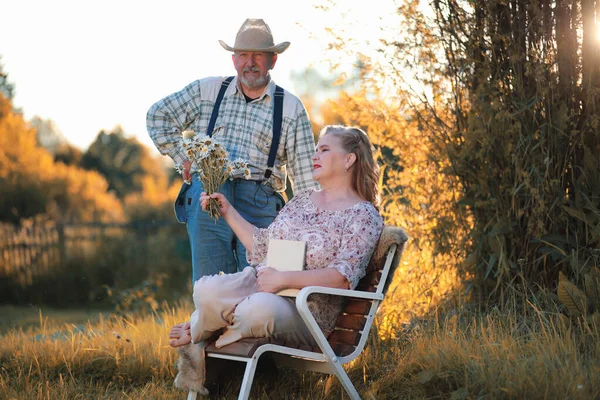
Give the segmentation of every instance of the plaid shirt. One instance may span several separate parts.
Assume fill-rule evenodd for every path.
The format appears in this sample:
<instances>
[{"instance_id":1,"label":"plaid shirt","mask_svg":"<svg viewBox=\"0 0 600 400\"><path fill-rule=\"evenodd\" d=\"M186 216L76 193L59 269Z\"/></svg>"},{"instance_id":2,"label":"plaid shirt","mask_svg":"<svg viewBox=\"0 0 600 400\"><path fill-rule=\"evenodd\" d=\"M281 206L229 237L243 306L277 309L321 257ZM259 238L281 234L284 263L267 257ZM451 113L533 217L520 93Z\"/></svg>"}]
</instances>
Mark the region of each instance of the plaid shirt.
<instances>
[{"instance_id":1,"label":"plaid shirt","mask_svg":"<svg viewBox=\"0 0 600 400\"><path fill-rule=\"evenodd\" d=\"M235 77L227 89L223 98L212 136L226 147L231 159L241 158L249 162L253 180L263 180L272 139L273 115L273 101L276 84L271 80L264 92L257 100L247 103ZM154 104L147 113L147 130L159 152L172 158L176 166L181 166L187 157L180 147L182 137L181 132L187 129L206 134L210 118L221 84L225 77L210 77L193 82L180 91L172 94ZM283 109L281 138L273 171L269 180L275 191L283 191L286 187L286 173L295 191L318 187L312 178L312 156L315 146L311 124L304 106L297 97L285 90Z\"/></svg>"}]
</instances>

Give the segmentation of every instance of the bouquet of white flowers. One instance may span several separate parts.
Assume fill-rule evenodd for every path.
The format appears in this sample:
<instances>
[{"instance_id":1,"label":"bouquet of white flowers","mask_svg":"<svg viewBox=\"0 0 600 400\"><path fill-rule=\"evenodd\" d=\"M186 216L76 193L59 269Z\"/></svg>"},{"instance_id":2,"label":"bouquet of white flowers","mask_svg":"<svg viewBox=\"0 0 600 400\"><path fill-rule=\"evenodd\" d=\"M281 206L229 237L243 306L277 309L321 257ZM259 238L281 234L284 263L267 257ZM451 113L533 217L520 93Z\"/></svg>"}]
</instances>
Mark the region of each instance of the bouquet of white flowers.
<instances>
[{"instance_id":1,"label":"bouquet of white flowers","mask_svg":"<svg viewBox=\"0 0 600 400\"><path fill-rule=\"evenodd\" d=\"M193 131L187 130L182 132L183 138L181 145L184 151L192 163L192 167L196 169L203 186L204 191L209 195L219 191L222 185L236 174L242 174L245 179L250 179L251 175L248 164L245 160L239 159L233 161L229 160L229 155L223 146L216 140L206 135L197 134ZM218 204L215 199L210 199L207 206L207 211L212 218L216 221L219 217Z\"/></svg>"}]
</instances>

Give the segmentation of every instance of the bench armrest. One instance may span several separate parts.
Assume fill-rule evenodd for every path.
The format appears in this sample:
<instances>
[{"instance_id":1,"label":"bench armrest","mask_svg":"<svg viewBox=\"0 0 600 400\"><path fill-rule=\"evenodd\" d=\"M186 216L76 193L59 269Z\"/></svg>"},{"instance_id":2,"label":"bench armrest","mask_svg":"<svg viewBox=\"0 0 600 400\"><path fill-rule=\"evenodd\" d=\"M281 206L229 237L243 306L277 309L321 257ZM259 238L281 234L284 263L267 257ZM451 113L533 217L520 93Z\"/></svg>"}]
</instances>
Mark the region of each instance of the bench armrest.
<instances>
[{"instance_id":1,"label":"bench armrest","mask_svg":"<svg viewBox=\"0 0 600 400\"><path fill-rule=\"evenodd\" d=\"M317 286L307 286L300 290L296 297L296 306L298 307L300 303L306 303L307 299L310 294L315 293L334 295L356 298L371 300L377 300L382 301L384 297L383 294L354 290Z\"/></svg>"}]
</instances>

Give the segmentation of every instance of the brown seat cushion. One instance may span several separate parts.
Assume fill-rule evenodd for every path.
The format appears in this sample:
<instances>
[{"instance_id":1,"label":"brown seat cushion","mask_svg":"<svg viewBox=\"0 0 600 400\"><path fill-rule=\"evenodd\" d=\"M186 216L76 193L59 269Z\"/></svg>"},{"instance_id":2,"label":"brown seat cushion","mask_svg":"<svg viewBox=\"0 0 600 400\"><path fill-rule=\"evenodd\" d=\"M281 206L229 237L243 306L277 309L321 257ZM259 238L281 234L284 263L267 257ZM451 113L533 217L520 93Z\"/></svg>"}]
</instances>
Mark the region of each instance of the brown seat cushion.
<instances>
[{"instance_id":1,"label":"brown seat cushion","mask_svg":"<svg viewBox=\"0 0 600 400\"><path fill-rule=\"evenodd\" d=\"M307 346L298 345L298 344L290 342L286 342L271 338L244 338L225 346L219 349L215 346L214 342L208 345L205 350L208 353L216 353L244 357L251 357L258 348L259 347L265 344L274 344L303 350L320 352L320 349Z\"/></svg>"}]
</instances>

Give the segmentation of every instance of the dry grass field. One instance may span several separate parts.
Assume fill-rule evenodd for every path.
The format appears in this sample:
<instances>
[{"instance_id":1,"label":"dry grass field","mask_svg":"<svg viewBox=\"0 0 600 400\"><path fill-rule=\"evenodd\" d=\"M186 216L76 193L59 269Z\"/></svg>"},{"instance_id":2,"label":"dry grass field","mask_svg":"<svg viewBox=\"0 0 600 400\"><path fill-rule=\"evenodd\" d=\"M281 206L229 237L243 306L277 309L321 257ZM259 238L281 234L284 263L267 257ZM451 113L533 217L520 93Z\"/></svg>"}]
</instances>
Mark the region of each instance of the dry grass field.
<instances>
[{"instance_id":1,"label":"dry grass field","mask_svg":"<svg viewBox=\"0 0 600 400\"><path fill-rule=\"evenodd\" d=\"M544 299L544 310L533 301L513 302L486 311L456 310L445 317L437 315L402 323L391 315L380 318L370 337L370 342L362 357L349 367L350 376L364 399L600 399L600 345L598 328L564 318L557 307L550 311L549 299ZM190 304L181 303L170 307L164 303L161 311L151 315L135 315L125 318L107 313L75 311L66 312L4 307L0 309L0 399L185 399L185 394L171 385L176 374L177 352L167 345L167 334L171 325L187 318ZM251 397L258 399L335 399L346 398L337 380L319 374L280 369L275 373L266 371L257 376ZM213 392L211 398L235 399L241 378L234 367Z\"/></svg>"}]
</instances>

